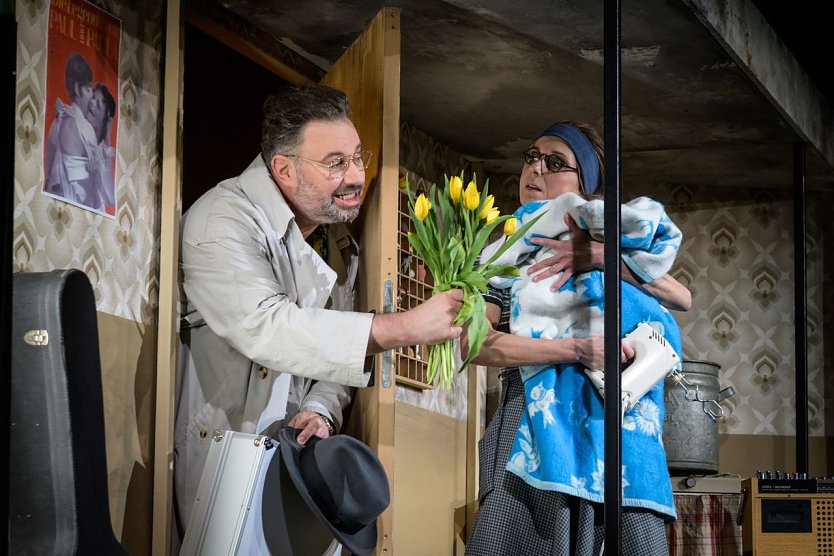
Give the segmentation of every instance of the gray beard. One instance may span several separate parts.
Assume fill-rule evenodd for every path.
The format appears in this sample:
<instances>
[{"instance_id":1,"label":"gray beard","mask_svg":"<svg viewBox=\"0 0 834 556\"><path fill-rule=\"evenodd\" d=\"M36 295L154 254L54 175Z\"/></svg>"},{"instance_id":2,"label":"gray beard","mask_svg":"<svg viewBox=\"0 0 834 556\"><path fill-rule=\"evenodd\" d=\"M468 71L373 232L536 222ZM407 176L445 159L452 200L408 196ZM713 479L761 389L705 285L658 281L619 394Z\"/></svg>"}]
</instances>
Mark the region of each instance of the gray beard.
<instances>
[{"instance_id":1,"label":"gray beard","mask_svg":"<svg viewBox=\"0 0 834 556\"><path fill-rule=\"evenodd\" d=\"M311 216L315 222L322 224L346 223L354 220L359 216L360 206L347 210L340 209L334 202L332 196L316 207L311 209ZM299 178L298 196L303 199L308 199L307 195L310 190L311 186L304 178L303 174L299 170L298 174ZM343 191L349 191L358 189L362 186L354 186L346 185L337 189L336 193Z\"/></svg>"}]
</instances>

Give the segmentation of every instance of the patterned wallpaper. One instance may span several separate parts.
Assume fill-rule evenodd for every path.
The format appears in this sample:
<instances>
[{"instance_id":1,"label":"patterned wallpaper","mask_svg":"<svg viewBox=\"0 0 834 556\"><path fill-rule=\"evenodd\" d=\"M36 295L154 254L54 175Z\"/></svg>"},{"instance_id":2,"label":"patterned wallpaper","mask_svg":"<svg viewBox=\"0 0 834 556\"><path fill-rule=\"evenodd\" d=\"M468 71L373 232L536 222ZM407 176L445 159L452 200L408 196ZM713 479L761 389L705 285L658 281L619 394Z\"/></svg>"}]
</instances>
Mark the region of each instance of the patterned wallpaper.
<instances>
[{"instance_id":1,"label":"patterned wallpaper","mask_svg":"<svg viewBox=\"0 0 834 556\"><path fill-rule=\"evenodd\" d=\"M683 231L684 241L671 274L691 289L694 307L687 313L676 313L684 343L684 358L709 361L720 364L719 379L721 387L733 386L737 394L723 402L727 414L720 424L720 432L733 434L793 435L795 431L795 377L793 203L791 190L742 190L716 187L699 189L679 185L669 188L643 192L665 203L670 215ZM808 200L806 259L808 333L808 415L810 436L825 435L825 376L832 374L832 346L829 339L826 354L824 338L834 330L830 311L823 310L832 303L831 274L826 272L825 245L832 242L830 219L824 217L824 206L830 206L834 194L810 193Z\"/></svg>"},{"instance_id":2,"label":"patterned wallpaper","mask_svg":"<svg viewBox=\"0 0 834 556\"><path fill-rule=\"evenodd\" d=\"M150 323L155 316L158 290L158 212L160 175L158 158L160 94L161 6L159 2L126 2L102 1L93 3L122 20L121 52L119 66L119 119L116 166L116 191L118 211L115 219L109 219L41 194L45 129L45 98L47 18L50 3L43 0L19 0L16 7L18 19L18 79L16 97L15 201L13 263L16 272L46 271L58 268L78 268L86 273L93 286L99 311L143 323Z\"/></svg>"},{"instance_id":3,"label":"patterned wallpaper","mask_svg":"<svg viewBox=\"0 0 834 556\"><path fill-rule=\"evenodd\" d=\"M162 50L162 2L155 0L149 2L105 0L91 2L122 20L119 65L118 115L119 119L115 176L118 209L113 220L41 194L46 113L45 94L49 2L45 0L17 0L18 31L14 197L13 268L15 272L39 272L62 268L77 268L85 271L93 287L98 312L115 316L122 332L131 335L115 344L101 343L102 371L111 516L117 536L121 531L128 489L135 464L144 465L150 457L147 442L143 456L137 425L136 397L143 394L137 387L137 375L146 387L154 367L131 358L123 346L154 346L154 335L145 336L145 330L153 330L157 312L159 237L159 160L161 91L160 58ZM152 423L146 414L142 425L145 438L151 434Z\"/></svg>"},{"instance_id":4,"label":"patterned wallpaper","mask_svg":"<svg viewBox=\"0 0 834 556\"><path fill-rule=\"evenodd\" d=\"M743 190L719 187L699 188L680 184L647 188L636 184L624 184L622 196L626 200L645 194L665 204L670 216L682 230L684 240L671 274L692 291L693 307L686 313L674 312L682 331L684 359L718 363L720 389L731 385L737 393L721 403L726 413L720 422L720 433L792 436L795 432L793 217L792 187L778 190ZM830 246L834 240L834 220L825 216L834 201L834 193L808 192L806 264L808 332L808 405L809 435L824 437L826 420L825 391L831 392L834 369L834 288L832 282ZM401 126L401 165L428 182L442 181L443 174L469 167L466 159L405 122ZM459 377L453 393L433 391L419 392L399 386L397 399L462 419L466 415L465 377ZM518 175L494 174L490 176L490 188L503 212L518 207ZM483 395L486 382L482 371L480 388Z\"/></svg>"},{"instance_id":5,"label":"patterned wallpaper","mask_svg":"<svg viewBox=\"0 0 834 556\"><path fill-rule=\"evenodd\" d=\"M622 196L626 200L645 194L665 204L668 212L683 232L683 242L671 274L691 289L694 307L686 313L674 312L682 332L684 358L718 363L720 389L731 385L737 393L722 403L725 413L718 430L724 434L794 435L795 431L794 339L793 216L792 189L772 190L743 190L719 187L699 188L680 185L643 187L625 183ZM831 254L825 259L826 247L834 241L834 222L824 214L834 201L833 193L808 192L806 264L808 332L809 435L825 436L825 391L830 392L834 370L834 338L832 273L824 270L832 266ZM516 175L491 175L491 181L502 194L500 204L518 205Z\"/></svg>"}]
</instances>

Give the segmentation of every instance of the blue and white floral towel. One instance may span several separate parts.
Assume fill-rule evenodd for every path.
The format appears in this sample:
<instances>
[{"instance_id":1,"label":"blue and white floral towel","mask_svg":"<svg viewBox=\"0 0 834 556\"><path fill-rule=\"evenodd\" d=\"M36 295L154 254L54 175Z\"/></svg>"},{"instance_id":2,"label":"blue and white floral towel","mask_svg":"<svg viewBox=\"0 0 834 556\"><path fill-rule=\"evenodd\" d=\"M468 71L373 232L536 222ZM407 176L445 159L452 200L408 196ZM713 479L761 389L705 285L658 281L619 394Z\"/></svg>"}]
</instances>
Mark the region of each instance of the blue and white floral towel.
<instances>
[{"instance_id":1,"label":"blue and white floral towel","mask_svg":"<svg viewBox=\"0 0 834 556\"><path fill-rule=\"evenodd\" d=\"M601 398L586 376L580 363L522 367L527 406L519 424L519 430L506 468L536 488L563 492L598 502L604 500L604 413ZM542 338L589 337L603 334L603 272L596 270L574 275L555 293L549 290L558 275L535 283L526 275L526 267L553 254L527 240L535 236L560 237L568 231L563 215L570 214L579 226L599 239L603 229L603 202L598 200L587 201L574 194L564 194L553 200L527 203L515 212L521 224L537 215L546 212L528 231L525 239L517 242L497 260L498 264L515 264L521 271L521 278L492 278L493 286L512 289L510 329L514 334ZM624 418L622 436L623 458L623 505L652 509L671 518L676 517L661 435L664 415L663 384L660 380ZM649 282L670 270L681 241L681 233L668 217L662 205L644 196L622 206L621 226L623 258L635 274ZM660 332L680 355L680 333L672 315L653 298L634 286L622 282L622 334L629 332L640 322L647 322ZM499 247L498 243L487 247L482 258L487 258Z\"/></svg>"}]
</instances>

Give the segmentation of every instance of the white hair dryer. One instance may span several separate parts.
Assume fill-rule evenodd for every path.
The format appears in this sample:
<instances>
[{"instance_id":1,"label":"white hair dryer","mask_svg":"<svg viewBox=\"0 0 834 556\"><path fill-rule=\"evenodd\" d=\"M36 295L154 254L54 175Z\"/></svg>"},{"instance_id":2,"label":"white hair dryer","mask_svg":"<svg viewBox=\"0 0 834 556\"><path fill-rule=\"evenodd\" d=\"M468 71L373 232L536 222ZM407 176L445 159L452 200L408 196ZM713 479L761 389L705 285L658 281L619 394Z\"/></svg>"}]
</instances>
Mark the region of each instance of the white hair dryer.
<instances>
[{"instance_id":1,"label":"white hair dryer","mask_svg":"<svg viewBox=\"0 0 834 556\"><path fill-rule=\"evenodd\" d=\"M622 339L627 342L635 349L635 356L630 366L621 375L622 407L623 414L632 409L643 395L659 381L675 371L680 362L678 355L664 337L656 331L648 324L644 322L638 324L636 328ZM599 393L604 399L604 390L605 386L603 370L593 370L585 369L586 374L594 385Z\"/></svg>"}]
</instances>

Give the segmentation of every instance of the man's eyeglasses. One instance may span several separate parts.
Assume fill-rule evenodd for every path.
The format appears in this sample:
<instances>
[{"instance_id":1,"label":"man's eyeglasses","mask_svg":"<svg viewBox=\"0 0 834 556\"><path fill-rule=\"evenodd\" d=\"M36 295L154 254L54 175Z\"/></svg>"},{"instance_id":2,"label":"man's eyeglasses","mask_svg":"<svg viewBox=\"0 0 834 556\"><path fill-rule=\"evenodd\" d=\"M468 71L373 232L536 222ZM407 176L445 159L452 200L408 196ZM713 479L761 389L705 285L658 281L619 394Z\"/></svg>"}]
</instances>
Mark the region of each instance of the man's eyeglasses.
<instances>
[{"instance_id":1,"label":"man's eyeglasses","mask_svg":"<svg viewBox=\"0 0 834 556\"><path fill-rule=\"evenodd\" d=\"M327 169L329 179L341 179L346 173L351 162L354 164L359 171L364 171L367 167L372 156L372 152L368 150L361 150L352 155L346 155L333 158L327 162L322 162L292 154L285 154L284 156L296 158L303 160Z\"/></svg>"},{"instance_id":2,"label":"man's eyeglasses","mask_svg":"<svg viewBox=\"0 0 834 556\"><path fill-rule=\"evenodd\" d=\"M523 155L525 163L532 166L542 161L548 173L569 172L578 172L578 168L569 166L558 154L543 154L534 148L523 151Z\"/></svg>"}]
</instances>

